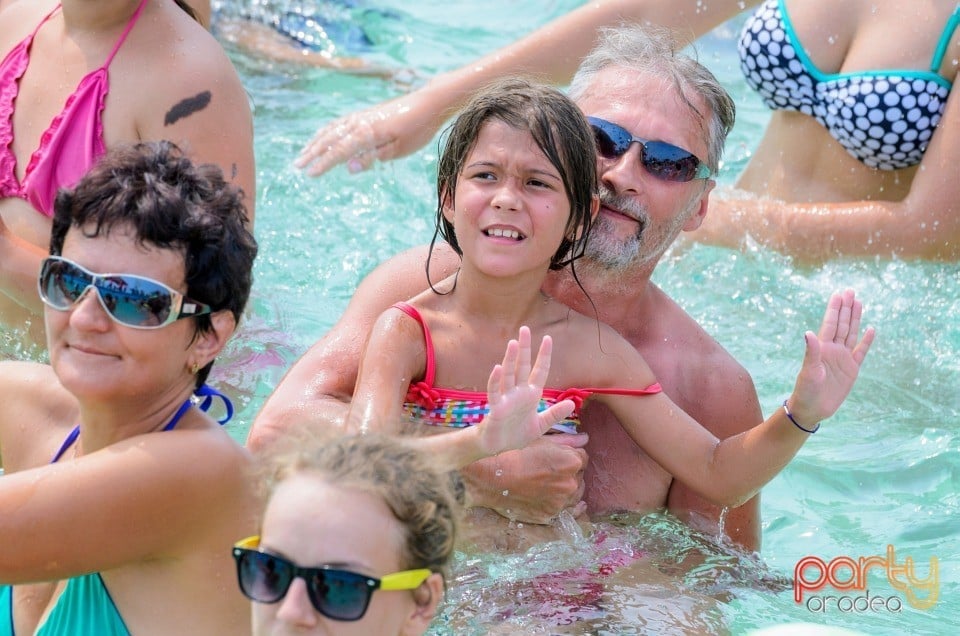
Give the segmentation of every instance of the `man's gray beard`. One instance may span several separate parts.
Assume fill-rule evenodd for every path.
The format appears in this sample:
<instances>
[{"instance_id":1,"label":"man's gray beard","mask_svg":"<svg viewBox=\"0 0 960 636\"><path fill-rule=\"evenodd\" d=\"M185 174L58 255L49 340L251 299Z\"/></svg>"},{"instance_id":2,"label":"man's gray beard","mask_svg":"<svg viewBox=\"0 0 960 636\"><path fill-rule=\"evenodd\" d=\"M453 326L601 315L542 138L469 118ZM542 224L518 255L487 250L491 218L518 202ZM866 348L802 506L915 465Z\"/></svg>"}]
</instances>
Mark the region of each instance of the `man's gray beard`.
<instances>
[{"instance_id":1,"label":"man's gray beard","mask_svg":"<svg viewBox=\"0 0 960 636\"><path fill-rule=\"evenodd\" d=\"M648 222L647 213L645 207L632 198L617 196L601 185L599 193L601 204L623 212L639 220L637 233L624 239L617 237L617 223L602 214L598 214L594 221L585 247L583 265L589 267L594 266L608 274L620 274L648 262L650 255L642 253L643 243L642 233Z\"/></svg>"},{"instance_id":2,"label":"man's gray beard","mask_svg":"<svg viewBox=\"0 0 960 636\"><path fill-rule=\"evenodd\" d=\"M584 255L584 264L592 264L607 272L612 274L624 272L640 259L640 252L642 240L639 232L625 239L618 238L615 234L615 222L600 214L595 221L585 246Z\"/></svg>"}]
</instances>

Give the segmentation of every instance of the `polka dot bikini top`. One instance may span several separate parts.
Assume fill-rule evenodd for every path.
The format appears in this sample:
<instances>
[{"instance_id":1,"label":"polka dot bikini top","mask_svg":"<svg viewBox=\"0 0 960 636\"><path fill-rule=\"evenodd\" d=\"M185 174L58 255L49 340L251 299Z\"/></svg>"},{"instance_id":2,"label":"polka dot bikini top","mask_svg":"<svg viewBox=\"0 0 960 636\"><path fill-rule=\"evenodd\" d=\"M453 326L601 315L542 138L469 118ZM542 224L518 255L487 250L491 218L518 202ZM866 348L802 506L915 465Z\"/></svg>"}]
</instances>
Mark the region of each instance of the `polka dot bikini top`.
<instances>
[{"instance_id":1,"label":"polka dot bikini top","mask_svg":"<svg viewBox=\"0 0 960 636\"><path fill-rule=\"evenodd\" d=\"M819 71L804 51L797 38L782 0L766 0L745 24L738 45L742 70L749 85L756 90L770 109L795 110L814 117L853 156L871 168L891 170L914 166L920 162L943 112L953 83L937 74L951 37L960 22L960 5L952 14L938 43L929 71L903 70L864 71L853 73L826 74Z\"/></svg>"}]
</instances>

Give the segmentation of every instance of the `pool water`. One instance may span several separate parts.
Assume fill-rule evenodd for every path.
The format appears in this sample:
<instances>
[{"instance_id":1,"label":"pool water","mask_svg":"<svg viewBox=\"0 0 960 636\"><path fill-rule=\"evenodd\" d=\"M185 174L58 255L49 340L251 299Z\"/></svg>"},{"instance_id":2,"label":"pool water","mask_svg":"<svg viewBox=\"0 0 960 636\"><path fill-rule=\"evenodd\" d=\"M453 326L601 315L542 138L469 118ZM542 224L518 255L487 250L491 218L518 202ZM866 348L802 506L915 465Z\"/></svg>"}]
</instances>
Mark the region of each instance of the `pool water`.
<instances>
[{"instance_id":1,"label":"pool water","mask_svg":"<svg viewBox=\"0 0 960 636\"><path fill-rule=\"evenodd\" d=\"M658 268L655 280L752 373L766 414L772 412L790 390L803 353L802 331L817 327L828 294L852 286L865 301L865 321L879 332L856 389L841 409L762 492L763 547L760 559L739 555L662 514L605 519L587 536L569 522L569 541L551 543L517 556L461 555L435 634L512 633L741 633L780 622L808 621L844 626L872 634L960 634L960 360L960 266L876 260L836 261L817 268L798 267L785 257L754 247L740 252L694 245L673 251ZM241 442L259 407L290 365L336 321L363 275L395 252L428 241L432 230L436 142L404 159L352 176L342 166L315 180L291 168L292 159L321 122L399 94L408 84L272 63L230 49L255 107L258 183L256 232L261 248L248 318L214 370L212 382L234 397L238 412L232 433ZM383 12L362 12L363 2L351 3L373 44L369 56L376 61L410 70L402 77L416 79L465 63L582 4L571 0L492 0L459 2L382 0L375 3ZM826 588L793 602L794 565L808 555L822 558L886 556L888 544L894 546L898 565L911 556L917 578L927 577L933 557L939 563L939 601L924 611L889 598L905 599L878 567L867 578L870 596L882 599L860 612L862 591ZM739 120L728 142L720 183L729 185L745 164L766 122L767 111L744 84L735 60L736 20L698 42L699 56L735 95ZM0 342L4 358L42 358L37 350L21 348L14 332ZM825 612L810 597L848 597L848 601L826 600ZM848 581L852 571L840 567L835 580Z\"/></svg>"}]
</instances>

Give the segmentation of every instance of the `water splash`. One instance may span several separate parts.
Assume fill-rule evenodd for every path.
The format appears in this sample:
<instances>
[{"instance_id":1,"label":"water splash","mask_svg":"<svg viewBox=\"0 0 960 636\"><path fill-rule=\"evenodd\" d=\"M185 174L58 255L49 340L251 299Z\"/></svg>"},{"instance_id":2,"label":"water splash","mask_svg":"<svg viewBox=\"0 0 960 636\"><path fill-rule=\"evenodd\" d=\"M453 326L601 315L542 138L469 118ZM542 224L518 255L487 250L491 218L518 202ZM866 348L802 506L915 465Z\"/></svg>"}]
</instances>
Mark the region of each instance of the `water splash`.
<instances>
[{"instance_id":1,"label":"water splash","mask_svg":"<svg viewBox=\"0 0 960 636\"><path fill-rule=\"evenodd\" d=\"M729 631L724 605L741 590L784 591L790 583L768 569L759 558L741 553L708 535L697 533L672 516L658 513L648 515L620 514L583 526L567 512L556 518L559 540L537 544L518 554L457 554L453 577L442 613L444 620L431 634L488 634L491 625L500 625L505 633L558 633L558 626L576 623L576 633L637 633L637 625L644 625L644 633L671 632L721 633Z\"/></svg>"},{"instance_id":2,"label":"water splash","mask_svg":"<svg viewBox=\"0 0 960 636\"><path fill-rule=\"evenodd\" d=\"M723 507L719 516L718 521L718 531L717 538L722 539L725 535L725 524L727 516L729 512L729 507Z\"/></svg>"}]
</instances>

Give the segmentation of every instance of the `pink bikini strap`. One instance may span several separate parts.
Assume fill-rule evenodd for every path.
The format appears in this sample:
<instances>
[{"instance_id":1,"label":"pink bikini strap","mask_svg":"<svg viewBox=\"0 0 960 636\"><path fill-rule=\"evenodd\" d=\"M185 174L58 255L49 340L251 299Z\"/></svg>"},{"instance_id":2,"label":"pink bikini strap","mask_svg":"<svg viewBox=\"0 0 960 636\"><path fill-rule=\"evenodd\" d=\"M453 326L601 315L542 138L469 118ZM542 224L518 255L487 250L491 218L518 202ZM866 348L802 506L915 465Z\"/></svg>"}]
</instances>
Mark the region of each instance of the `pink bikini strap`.
<instances>
[{"instance_id":1,"label":"pink bikini strap","mask_svg":"<svg viewBox=\"0 0 960 636\"><path fill-rule=\"evenodd\" d=\"M431 387L434 385L435 371L435 364L434 349L430 332L421 315L417 309L411 305L405 302L398 302L393 305L393 307L402 311L419 323L423 331L424 335L426 351L426 363L425 376L422 382Z\"/></svg>"},{"instance_id":2,"label":"pink bikini strap","mask_svg":"<svg viewBox=\"0 0 960 636\"><path fill-rule=\"evenodd\" d=\"M62 7L58 4L45 16L35 28L29 37L31 41L42 26Z\"/></svg>"},{"instance_id":3,"label":"pink bikini strap","mask_svg":"<svg viewBox=\"0 0 960 636\"><path fill-rule=\"evenodd\" d=\"M105 67L109 67L115 55L126 39L130 31L136 23L144 8L148 0L141 0L140 4L128 22L121 36L112 49L103 66Z\"/></svg>"}]
</instances>

